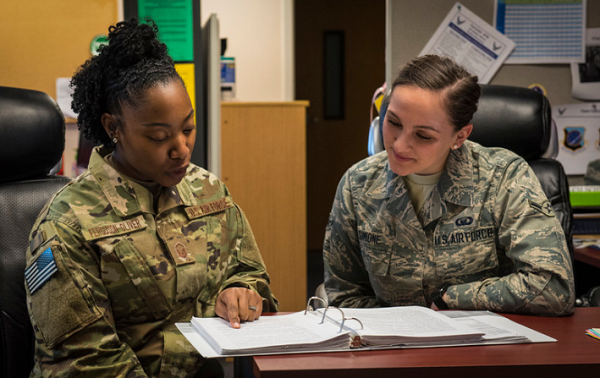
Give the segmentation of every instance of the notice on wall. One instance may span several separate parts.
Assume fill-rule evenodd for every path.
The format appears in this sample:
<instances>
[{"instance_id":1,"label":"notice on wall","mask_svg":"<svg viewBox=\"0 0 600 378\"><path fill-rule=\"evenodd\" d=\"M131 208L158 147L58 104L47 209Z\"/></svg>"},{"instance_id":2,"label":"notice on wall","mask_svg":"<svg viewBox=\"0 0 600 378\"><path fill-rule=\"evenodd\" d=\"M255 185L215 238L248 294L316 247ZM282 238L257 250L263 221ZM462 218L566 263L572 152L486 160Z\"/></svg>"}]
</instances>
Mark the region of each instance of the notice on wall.
<instances>
[{"instance_id":1,"label":"notice on wall","mask_svg":"<svg viewBox=\"0 0 600 378\"><path fill-rule=\"evenodd\" d=\"M496 0L494 22L497 29L516 43L516 47L507 60L506 64L554 64L583 63L585 54L584 47L585 38L586 0Z\"/></svg>"},{"instance_id":2,"label":"notice on wall","mask_svg":"<svg viewBox=\"0 0 600 378\"><path fill-rule=\"evenodd\" d=\"M159 28L159 39L167 45L168 51L175 62L189 62L193 61L193 18L192 1L188 0L138 0L138 14L141 21L148 16L156 23Z\"/></svg>"},{"instance_id":3,"label":"notice on wall","mask_svg":"<svg viewBox=\"0 0 600 378\"><path fill-rule=\"evenodd\" d=\"M587 166L589 162L600 158L600 102L596 103L583 103L560 105L552 107L552 115L553 119L556 123L559 143L559 152L556 159L561 162L567 175L582 175L586 173Z\"/></svg>"},{"instance_id":4,"label":"notice on wall","mask_svg":"<svg viewBox=\"0 0 600 378\"><path fill-rule=\"evenodd\" d=\"M585 100L600 100L600 28L588 28L586 31L586 56L585 63L571 63L572 89L572 97Z\"/></svg>"},{"instance_id":5,"label":"notice on wall","mask_svg":"<svg viewBox=\"0 0 600 378\"><path fill-rule=\"evenodd\" d=\"M496 72L512 51L515 45L512 41L465 7L461 3L456 3L421 52L420 55L433 54L451 57L459 64L466 68L472 75L477 75L481 84L488 84Z\"/></svg>"}]
</instances>

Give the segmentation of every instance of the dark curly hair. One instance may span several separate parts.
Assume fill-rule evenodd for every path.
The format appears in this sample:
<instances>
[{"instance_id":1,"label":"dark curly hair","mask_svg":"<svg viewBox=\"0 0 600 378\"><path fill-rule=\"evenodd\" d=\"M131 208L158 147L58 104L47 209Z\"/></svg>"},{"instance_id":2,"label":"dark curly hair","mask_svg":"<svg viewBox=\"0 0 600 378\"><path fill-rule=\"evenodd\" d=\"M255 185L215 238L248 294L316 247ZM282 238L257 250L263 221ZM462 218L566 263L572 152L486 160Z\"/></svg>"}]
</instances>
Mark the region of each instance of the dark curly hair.
<instances>
[{"instance_id":1,"label":"dark curly hair","mask_svg":"<svg viewBox=\"0 0 600 378\"><path fill-rule=\"evenodd\" d=\"M136 105L146 89L175 80L183 82L174 67L174 63L167 51L166 45L158 40L158 28L152 20L147 19L145 23L138 23L136 17L109 27L108 44L100 47L99 54L86 61L77 71L70 83L73 93L72 108L78 115L78 127L85 137L97 144L114 145L102 126L101 117L104 113L120 115L122 104Z\"/></svg>"},{"instance_id":2,"label":"dark curly hair","mask_svg":"<svg viewBox=\"0 0 600 378\"><path fill-rule=\"evenodd\" d=\"M476 111L481 91L478 81L478 77L470 74L467 70L448 57L430 54L417 57L405 64L401 69L393 83L392 90L398 85L413 85L423 89L445 94L444 103L454 129L458 131L471 122L473 115Z\"/></svg>"}]
</instances>

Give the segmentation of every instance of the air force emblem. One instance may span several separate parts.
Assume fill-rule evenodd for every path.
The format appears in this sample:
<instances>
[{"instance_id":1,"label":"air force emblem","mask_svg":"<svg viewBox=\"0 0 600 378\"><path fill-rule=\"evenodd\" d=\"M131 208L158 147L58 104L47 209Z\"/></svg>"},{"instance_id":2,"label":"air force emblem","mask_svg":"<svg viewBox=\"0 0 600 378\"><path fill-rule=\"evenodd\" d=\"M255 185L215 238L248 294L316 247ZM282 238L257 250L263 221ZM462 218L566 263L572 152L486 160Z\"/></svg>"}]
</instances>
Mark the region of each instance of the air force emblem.
<instances>
[{"instance_id":1,"label":"air force emblem","mask_svg":"<svg viewBox=\"0 0 600 378\"><path fill-rule=\"evenodd\" d=\"M575 151L580 148L584 147L585 141L585 127L565 127L564 132L565 133L564 140L564 146L570 150Z\"/></svg>"}]
</instances>

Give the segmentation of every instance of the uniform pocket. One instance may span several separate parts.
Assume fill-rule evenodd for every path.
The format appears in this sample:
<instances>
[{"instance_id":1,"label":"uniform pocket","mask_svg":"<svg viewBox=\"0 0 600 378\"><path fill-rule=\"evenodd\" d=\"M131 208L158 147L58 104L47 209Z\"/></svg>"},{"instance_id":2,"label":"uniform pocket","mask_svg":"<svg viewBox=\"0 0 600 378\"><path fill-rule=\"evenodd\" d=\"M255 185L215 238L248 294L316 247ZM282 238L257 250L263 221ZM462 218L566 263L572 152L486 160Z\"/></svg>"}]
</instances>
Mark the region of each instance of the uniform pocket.
<instances>
[{"instance_id":1,"label":"uniform pocket","mask_svg":"<svg viewBox=\"0 0 600 378\"><path fill-rule=\"evenodd\" d=\"M391 257L391 249L389 243L383 234L375 233L368 231L359 230L358 235L361 253L369 274L373 274L377 276L384 276L388 273Z\"/></svg>"},{"instance_id":2,"label":"uniform pocket","mask_svg":"<svg viewBox=\"0 0 600 378\"><path fill-rule=\"evenodd\" d=\"M137 250L128 240L123 239L114 246L114 251L127 273L129 280L122 282L126 287L130 283L134 285L139 295L144 301L146 306L152 313L157 320L165 317L172 311L172 307L168 300L160 288L149 267Z\"/></svg>"},{"instance_id":3,"label":"uniform pocket","mask_svg":"<svg viewBox=\"0 0 600 378\"><path fill-rule=\"evenodd\" d=\"M488 273L486 273L498 268L498 259L495 242L495 238L491 237L483 240L473 241L466 243L460 243L436 247L436 271L439 277L470 277L468 281L480 279L487 277Z\"/></svg>"},{"instance_id":4,"label":"uniform pocket","mask_svg":"<svg viewBox=\"0 0 600 378\"><path fill-rule=\"evenodd\" d=\"M78 270L66 256L65 249L59 242L50 241L40 246L28 263L28 269L38 262L38 257L49 249L52 255L46 255L47 259L52 258L57 270L40 286L29 297L29 306L35 324L39 330L46 345L51 348L67 338L100 318L102 314L95 301L86 283ZM28 289L33 284L28 283Z\"/></svg>"}]
</instances>

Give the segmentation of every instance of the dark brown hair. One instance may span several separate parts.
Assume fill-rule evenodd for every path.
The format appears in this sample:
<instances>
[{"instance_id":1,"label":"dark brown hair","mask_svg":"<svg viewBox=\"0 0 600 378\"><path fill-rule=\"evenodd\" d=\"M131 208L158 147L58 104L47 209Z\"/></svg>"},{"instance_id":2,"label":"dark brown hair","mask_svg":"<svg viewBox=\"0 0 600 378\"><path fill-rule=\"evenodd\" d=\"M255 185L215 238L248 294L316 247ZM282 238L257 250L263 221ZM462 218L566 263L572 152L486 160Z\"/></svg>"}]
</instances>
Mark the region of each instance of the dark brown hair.
<instances>
[{"instance_id":1,"label":"dark brown hair","mask_svg":"<svg viewBox=\"0 0 600 378\"><path fill-rule=\"evenodd\" d=\"M409 85L439 93L444 96L443 103L454 127L457 132L471 122L473 115L476 111L481 91L477 76L472 75L464 68L450 58L436 55L424 55L413 59L402 67L392 85L392 92L398 85Z\"/></svg>"}]
</instances>

